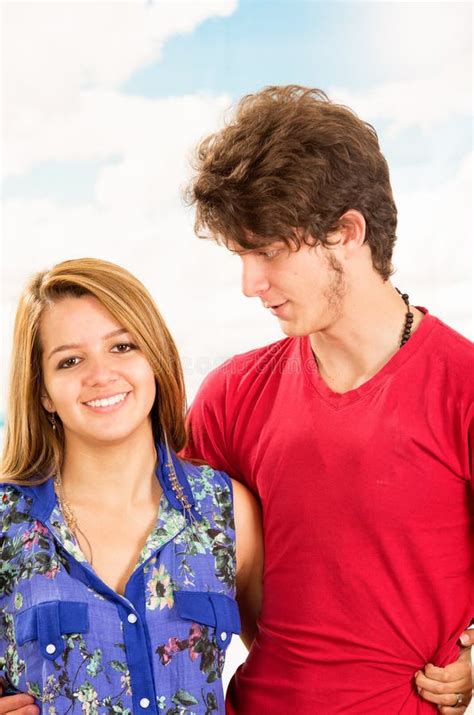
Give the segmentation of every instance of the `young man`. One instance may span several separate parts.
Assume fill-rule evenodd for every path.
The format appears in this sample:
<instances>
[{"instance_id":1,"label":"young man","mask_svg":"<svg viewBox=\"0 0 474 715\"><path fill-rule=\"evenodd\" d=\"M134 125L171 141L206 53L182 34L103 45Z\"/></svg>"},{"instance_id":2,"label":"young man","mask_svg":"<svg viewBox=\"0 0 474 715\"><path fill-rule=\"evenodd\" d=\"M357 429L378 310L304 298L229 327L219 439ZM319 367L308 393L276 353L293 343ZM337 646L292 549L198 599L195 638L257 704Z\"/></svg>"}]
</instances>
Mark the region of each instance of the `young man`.
<instances>
[{"instance_id":1,"label":"young man","mask_svg":"<svg viewBox=\"0 0 474 715\"><path fill-rule=\"evenodd\" d=\"M266 560L260 630L246 661L232 681L228 697L229 712L248 715L287 714L411 715L436 712L436 706L421 699L417 691L431 683L421 671L427 662L442 667L459 657L458 638L474 617L472 516L474 359L471 343L397 291L390 281L397 217L386 164L375 131L346 108L330 102L321 91L292 86L269 88L241 100L234 121L200 145L190 197L197 210L196 233L216 240L241 256L243 291L278 318L286 339L234 358L207 376L189 414L191 440L187 455L198 456L246 483L260 498L263 510ZM428 699L450 707L441 712L463 713L469 695L447 690ZM447 672L428 667L426 675L444 678Z\"/></svg>"}]
</instances>

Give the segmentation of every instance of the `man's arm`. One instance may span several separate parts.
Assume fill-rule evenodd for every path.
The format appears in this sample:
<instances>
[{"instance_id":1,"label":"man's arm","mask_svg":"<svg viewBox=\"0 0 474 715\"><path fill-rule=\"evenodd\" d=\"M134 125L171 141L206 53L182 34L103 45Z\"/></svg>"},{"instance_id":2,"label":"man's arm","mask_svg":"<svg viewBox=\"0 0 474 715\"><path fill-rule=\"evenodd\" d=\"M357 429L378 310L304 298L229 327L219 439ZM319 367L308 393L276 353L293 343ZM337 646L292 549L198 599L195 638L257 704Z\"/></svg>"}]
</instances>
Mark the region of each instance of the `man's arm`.
<instances>
[{"instance_id":1,"label":"man's arm","mask_svg":"<svg viewBox=\"0 0 474 715\"><path fill-rule=\"evenodd\" d=\"M471 628L464 631L461 635L459 640L464 647L456 661L445 667L439 667L429 664L415 675L416 685L420 695L429 701L437 704L442 715L459 715L465 711L473 696L474 677L471 648L474 644L474 619ZM474 495L474 408L471 402L465 422L467 437L466 464L472 487L471 495ZM463 703L457 707L452 707L460 694Z\"/></svg>"},{"instance_id":2,"label":"man's arm","mask_svg":"<svg viewBox=\"0 0 474 715\"><path fill-rule=\"evenodd\" d=\"M257 620L260 613L262 598L263 556L263 542L261 520L261 510L255 497L241 484L233 480L234 508L236 539L237 569L237 596L242 626L241 639L249 649L257 631Z\"/></svg>"},{"instance_id":3,"label":"man's arm","mask_svg":"<svg viewBox=\"0 0 474 715\"><path fill-rule=\"evenodd\" d=\"M207 463L215 469L223 471L241 482L243 478L239 473L239 466L232 454L229 442L229 434L234 426L230 423L229 410L227 398L227 376L228 364L224 364L210 373L203 381L188 412L186 423L188 438L186 446L182 453L183 459L199 459Z\"/></svg>"}]
</instances>

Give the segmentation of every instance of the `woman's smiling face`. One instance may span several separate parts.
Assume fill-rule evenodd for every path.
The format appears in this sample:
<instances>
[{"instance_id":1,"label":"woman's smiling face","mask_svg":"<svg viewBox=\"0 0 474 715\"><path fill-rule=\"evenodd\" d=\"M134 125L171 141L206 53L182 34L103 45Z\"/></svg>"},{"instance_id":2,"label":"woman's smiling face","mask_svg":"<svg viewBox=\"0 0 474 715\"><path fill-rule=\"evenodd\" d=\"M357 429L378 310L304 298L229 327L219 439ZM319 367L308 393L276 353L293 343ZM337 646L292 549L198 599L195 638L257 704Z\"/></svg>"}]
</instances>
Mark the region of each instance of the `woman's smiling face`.
<instances>
[{"instance_id":1,"label":"woman's smiling face","mask_svg":"<svg viewBox=\"0 0 474 715\"><path fill-rule=\"evenodd\" d=\"M43 406L50 412L57 412L63 425L66 442L72 438L84 443L120 443L140 430L152 432L150 413L156 397L156 384L152 368L129 334L97 299L89 294L80 297L66 296L48 306L42 314L40 326L44 388Z\"/></svg>"}]
</instances>

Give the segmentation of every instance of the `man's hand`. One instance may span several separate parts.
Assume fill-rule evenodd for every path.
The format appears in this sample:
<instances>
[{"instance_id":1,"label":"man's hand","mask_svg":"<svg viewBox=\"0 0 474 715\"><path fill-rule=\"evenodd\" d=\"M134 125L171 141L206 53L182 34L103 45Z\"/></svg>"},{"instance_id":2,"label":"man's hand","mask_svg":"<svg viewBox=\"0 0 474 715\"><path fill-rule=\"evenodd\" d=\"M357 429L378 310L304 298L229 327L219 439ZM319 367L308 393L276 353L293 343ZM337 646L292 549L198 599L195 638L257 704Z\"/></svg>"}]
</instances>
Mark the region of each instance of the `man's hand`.
<instances>
[{"instance_id":1,"label":"man's hand","mask_svg":"<svg viewBox=\"0 0 474 715\"><path fill-rule=\"evenodd\" d=\"M470 628L462 633L460 637L460 640L465 647L474 646L474 628Z\"/></svg>"},{"instance_id":2,"label":"man's hand","mask_svg":"<svg viewBox=\"0 0 474 715\"><path fill-rule=\"evenodd\" d=\"M472 697L473 680L470 648L463 648L457 661L443 668L429 664L415 675L415 681L419 694L428 701L437 704L441 714L446 715L460 715L464 713ZM455 705L459 694L462 699L462 704Z\"/></svg>"},{"instance_id":3,"label":"man's hand","mask_svg":"<svg viewBox=\"0 0 474 715\"><path fill-rule=\"evenodd\" d=\"M39 715L39 709L34 703L33 697L26 694L21 694L9 696L3 696L3 688L0 682L0 715Z\"/></svg>"}]
</instances>

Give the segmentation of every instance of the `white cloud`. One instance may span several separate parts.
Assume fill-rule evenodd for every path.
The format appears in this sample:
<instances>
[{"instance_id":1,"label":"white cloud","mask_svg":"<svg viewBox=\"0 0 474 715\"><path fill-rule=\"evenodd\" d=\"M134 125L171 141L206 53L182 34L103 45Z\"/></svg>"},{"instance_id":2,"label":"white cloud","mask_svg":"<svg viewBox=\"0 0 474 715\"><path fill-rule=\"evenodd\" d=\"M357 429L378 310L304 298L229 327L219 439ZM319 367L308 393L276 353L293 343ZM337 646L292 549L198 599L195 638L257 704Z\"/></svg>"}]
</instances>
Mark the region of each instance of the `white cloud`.
<instances>
[{"instance_id":1,"label":"white cloud","mask_svg":"<svg viewBox=\"0 0 474 715\"><path fill-rule=\"evenodd\" d=\"M357 91L341 87L334 87L329 94L332 99L352 108L360 116L372 122L383 120L389 121L389 133L393 136L407 128L417 127L423 131L428 131L438 124L471 116L473 112L470 64L470 55L467 51L462 55L455 57L437 73L431 72L428 78L419 74L409 79L386 82L369 89Z\"/></svg>"},{"instance_id":2,"label":"white cloud","mask_svg":"<svg viewBox=\"0 0 474 715\"><path fill-rule=\"evenodd\" d=\"M134 197L142 206L150 188L152 202L157 208L157 202L177 193L190 150L201 135L215 128L217 119L231 101L228 96L208 97L199 95L157 99L126 95L114 90L97 90L81 92L78 109L69 116L56 115L37 127L35 131L22 137L18 135L11 137L4 147L5 162L10 172L19 173L36 164L48 161L105 160L115 156L116 161L102 171L97 189L97 199L102 203L116 202L120 184L123 188L123 197L132 206ZM160 186L158 176L168 177Z\"/></svg>"},{"instance_id":3,"label":"white cloud","mask_svg":"<svg viewBox=\"0 0 474 715\"><path fill-rule=\"evenodd\" d=\"M25 273L71 255L98 255L126 263L129 258L143 262L146 270L146 251L155 259L157 244L163 247L168 263L175 261L181 271L186 264L186 250L183 255L183 238L192 236L191 216L182 207L181 192L189 173L188 158L198 138L216 129L222 111L230 102L229 97L208 97L192 96L153 100L136 97L126 97L116 92L95 92L89 95L87 109L60 127L60 144L56 158L73 159L115 154L119 157L115 163L105 165L99 172L96 184L94 201L84 206L64 206L49 200L8 199L4 202L5 258L9 268L9 286L5 293L9 298ZM44 157L51 157L52 149L43 136ZM72 139L82 133L85 139L79 148ZM198 240L190 240L190 253L198 246ZM169 267L165 280L176 270ZM35 152L32 144L28 153Z\"/></svg>"},{"instance_id":4,"label":"white cloud","mask_svg":"<svg viewBox=\"0 0 474 715\"><path fill-rule=\"evenodd\" d=\"M474 334L474 327L472 323L472 303L469 299L472 294L472 180L473 154L468 154L462 160L453 176L434 188L422 188L409 192L403 188L406 184L403 170L395 172L392 178L399 211L398 240L395 253L398 270L394 282L400 282L400 288L407 290L411 285L416 299L461 332L472 338Z\"/></svg>"},{"instance_id":5,"label":"white cloud","mask_svg":"<svg viewBox=\"0 0 474 715\"><path fill-rule=\"evenodd\" d=\"M435 75L458 56L465 57L472 51L472 4L468 2L450 0L446 2L418 1L408 0L404 2L363 3L366 15L367 33L365 40L369 45L371 57L376 58L377 66L387 75L408 78Z\"/></svg>"},{"instance_id":6,"label":"white cloud","mask_svg":"<svg viewBox=\"0 0 474 715\"><path fill-rule=\"evenodd\" d=\"M444 282L443 274L448 273L447 278L452 281L469 279L470 274L471 232L470 228L471 216L469 208L472 204L472 178L473 156L470 152L463 159L452 177L438 187L422 188L409 192L403 189L406 183L403 170L394 172L392 178L400 215L399 228L400 244L397 251L399 263L403 266L403 270L413 278L422 273L431 278L434 284Z\"/></svg>"},{"instance_id":7,"label":"white cloud","mask_svg":"<svg viewBox=\"0 0 474 715\"><path fill-rule=\"evenodd\" d=\"M104 115L108 110L110 118L117 117L117 131L120 135L117 146L124 161L106 167L101 173L97 186L97 198L101 204L111 208L128 202L153 217L164 210L168 201L176 203L180 195L180 189L189 171L189 158L199 138L217 128L219 117L231 101L228 96L208 97L195 95L154 101L139 99L133 102L117 96L117 106L104 107Z\"/></svg>"},{"instance_id":8,"label":"white cloud","mask_svg":"<svg viewBox=\"0 0 474 715\"><path fill-rule=\"evenodd\" d=\"M69 2L6 3L3 10L3 95L4 109L3 130L7 148L6 167L8 171L18 173L25 171L42 156L39 149L29 157L32 143L41 144L44 138L53 158L57 158L65 139L60 131L69 121L88 113L88 105L95 97L94 88L105 94L107 90L115 90L139 68L159 59L164 43L174 34L191 32L205 19L215 16L229 16L236 8L237 0L169 0L155 3L133 2L124 3L100 2L89 3ZM95 121L83 124L79 133L73 136L66 131L68 141L82 146L88 141L83 132L95 132ZM108 128L113 133L113 124Z\"/></svg>"},{"instance_id":9,"label":"white cloud","mask_svg":"<svg viewBox=\"0 0 474 715\"><path fill-rule=\"evenodd\" d=\"M394 135L409 127L416 127L425 132L442 123L472 116L472 3L459 2L384 2L380 3L364 3L367 29L363 39L367 53L376 64L377 70L385 79L372 87L354 90L347 86L334 87L329 94L331 98L352 108L362 117L370 121L386 120L389 124L389 132Z\"/></svg>"}]
</instances>

